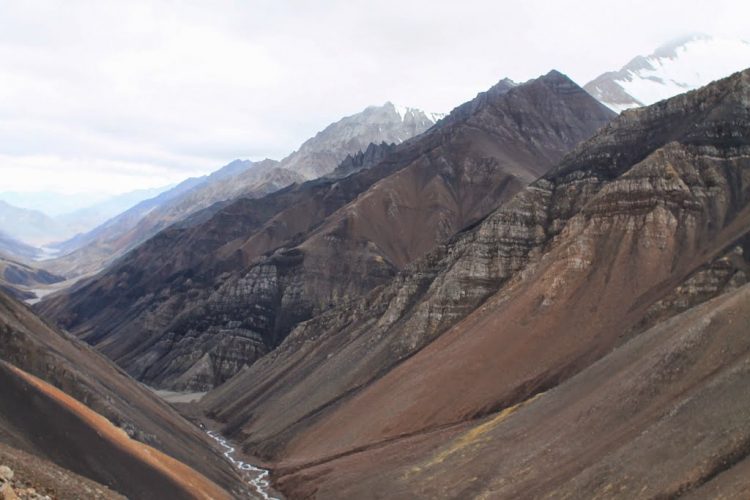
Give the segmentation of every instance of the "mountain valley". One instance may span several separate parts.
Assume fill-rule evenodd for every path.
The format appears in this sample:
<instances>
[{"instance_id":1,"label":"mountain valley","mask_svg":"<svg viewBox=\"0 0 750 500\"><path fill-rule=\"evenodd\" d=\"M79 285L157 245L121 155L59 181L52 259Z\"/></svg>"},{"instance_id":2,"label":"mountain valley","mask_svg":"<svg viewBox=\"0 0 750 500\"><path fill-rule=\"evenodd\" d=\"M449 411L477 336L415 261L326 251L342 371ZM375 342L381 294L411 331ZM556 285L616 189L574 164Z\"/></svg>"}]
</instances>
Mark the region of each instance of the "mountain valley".
<instances>
[{"instance_id":1,"label":"mountain valley","mask_svg":"<svg viewBox=\"0 0 750 500\"><path fill-rule=\"evenodd\" d=\"M37 309L108 355L138 379L161 388L176 390L205 390L219 384L278 345L295 325L336 305L350 302L392 278L397 272L463 228L476 222L547 170L570 148L596 131L614 116L565 76L555 71L519 86L505 80L457 109L428 132L398 146L379 163L345 178L313 181L254 200L242 199L213 213L204 211L139 247L102 275L81 282L69 290L43 301ZM132 291L126 298L119 294L122 288Z\"/></svg>"},{"instance_id":2,"label":"mountain valley","mask_svg":"<svg viewBox=\"0 0 750 500\"><path fill-rule=\"evenodd\" d=\"M615 71L599 72L623 54L635 54L665 36L728 22L724 3L703 7L685 3L667 19L664 5L529 6L372 4L366 9L344 4L321 14L319 6L183 5L179 11L155 3L82 7L73 0L42 25L36 16L53 12L39 5L31 23L0 22L9 41L0 48L0 167L5 175L0 193L0 500L113 499L679 499L750 498L750 50L739 5L729 10L738 27L678 37ZM28 9L21 1L5 12L10 20ZM557 58L571 76L548 67Z\"/></svg>"}]
</instances>

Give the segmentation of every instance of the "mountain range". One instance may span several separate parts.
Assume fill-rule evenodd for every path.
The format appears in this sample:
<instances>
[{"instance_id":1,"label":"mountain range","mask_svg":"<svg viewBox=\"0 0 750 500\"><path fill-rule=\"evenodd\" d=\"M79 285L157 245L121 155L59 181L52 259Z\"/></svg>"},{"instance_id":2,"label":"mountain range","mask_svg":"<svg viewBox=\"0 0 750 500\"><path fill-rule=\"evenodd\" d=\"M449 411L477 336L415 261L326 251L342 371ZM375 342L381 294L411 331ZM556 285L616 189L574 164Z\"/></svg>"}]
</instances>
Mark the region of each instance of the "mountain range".
<instances>
[{"instance_id":1,"label":"mountain range","mask_svg":"<svg viewBox=\"0 0 750 500\"><path fill-rule=\"evenodd\" d=\"M278 345L297 324L341 303L348 303L389 280L401 270L458 231L477 222L551 167L562 155L611 119L614 115L564 75L554 72L521 85L505 80L453 112L428 131L394 148L377 164L342 179L322 179L287 188L257 200L241 199L216 210L203 211L149 240L100 275L81 282L41 304L39 310L76 335L98 347L136 378L154 386L176 390L205 390L221 383Z\"/></svg>"},{"instance_id":2,"label":"mountain range","mask_svg":"<svg viewBox=\"0 0 750 500\"><path fill-rule=\"evenodd\" d=\"M0 229L0 410L0 498L34 498L27 488L58 498L603 498L743 498L750 494L750 390L750 68L746 42L695 35L671 43L581 87L558 70L521 83L506 78L444 116L385 103L332 123L282 160L235 160L210 175L191 179L136 204L88 232L50 246L60 256L41 261L43 251ZM44 238L46 221L30 210L4 207L7 219Z\"/></svg>"},{"instance_id":3,"label":"mountain range","mask_svg":"<svg viewBox=\"0 0 750 500\"><path fill-rule=\"evenodd\" d=\"M308 178L331 173L347 156L357 154L371 143L399 143L431 127L440 116L409 108L399 108L390 103L379 107L372 106L357 114L343 118L327 127L312 138L303 143L300 148L279 162L267 159L259 162L236 160L208 176L189 179L156 197L142 202L91 231L54 246L63 256L41 264L49 271L69 276L80 276L98 271L126 252L167 227L201 210L240 197L259 197Z\"/></svg>"},{"instance_id":4,"label":"mountain range","mask_svg":"<svg viewBox=\"0 0 750 500\"><path fill-rule=\"evenodd\" d=\"M352 498L380 496L433 498L616 497L647 490L650 496L732 497L747 489L748 393L744 388L748 364L750 185L750 73L749 69L701 89L622 115L570 152L554 168L474 225L413 263L385 285L358 300L330 310L296 327L278 348L202 399L201 404L245 450L275 468L277 485L291 497Z\"/></svg>"}]
</instances>

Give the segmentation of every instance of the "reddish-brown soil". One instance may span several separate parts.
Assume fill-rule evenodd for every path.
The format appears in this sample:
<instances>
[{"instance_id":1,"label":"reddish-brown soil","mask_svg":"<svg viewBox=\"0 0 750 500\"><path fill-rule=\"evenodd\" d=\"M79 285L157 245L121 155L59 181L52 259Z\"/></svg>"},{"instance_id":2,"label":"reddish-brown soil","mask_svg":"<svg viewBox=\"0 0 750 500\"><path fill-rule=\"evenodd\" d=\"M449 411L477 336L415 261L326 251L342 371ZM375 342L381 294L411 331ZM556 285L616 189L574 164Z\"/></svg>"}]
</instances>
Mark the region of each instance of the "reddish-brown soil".
<instances>
[{"instance_id":1,"label":"reddish-brown soil","mask_svg":"<svg viewBox=\"0 0 750 500\"><path fill-rule=\"evenodd\" d=\"M0 410L4 428L17 439L64 463L76 472L95 479L126 495L136 498L172 498L225 499L232 498L227 492L188 466L151 447L132 439L121 429L114 426L106 419L60 390L18 368L3 362L0 369L2 400L15 402Z\"/></svg>"}]
</instances>

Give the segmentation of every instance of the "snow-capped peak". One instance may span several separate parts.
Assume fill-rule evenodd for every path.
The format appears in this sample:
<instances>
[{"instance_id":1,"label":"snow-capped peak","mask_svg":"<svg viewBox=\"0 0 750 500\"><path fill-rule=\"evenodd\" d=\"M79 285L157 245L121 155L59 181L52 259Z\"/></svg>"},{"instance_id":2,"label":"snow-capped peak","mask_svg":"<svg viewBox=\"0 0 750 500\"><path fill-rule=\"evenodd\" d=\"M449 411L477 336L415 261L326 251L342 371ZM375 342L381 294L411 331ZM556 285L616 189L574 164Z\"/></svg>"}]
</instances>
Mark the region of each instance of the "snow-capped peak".
<instances>
[{"instance_id":1,"label":"snow-capped peak","mask_svg":"<svg viewBox=\"0 0 750 500\"><path fill-rule=\"evenodd\" d=\"M417 117L423 116L433 123L435 123L446 115L443 113L439 113L427 112L417 108L413 108L400 105L389 102L387 102L386 106L391 105L395 110L395 111L399 116L402 122L405 121L408 116Z\"/></svg>"},{"instance_id":2,"label":"snow-capped peak","mask_svg":"<svg viewBox=\"0 0 750 500\"><path fill-rule=\"evenodd\" d=\"M605 73L583 87L601 102L617 112L630 108L647 105L702 86L750 66L750 43L743 40L713 37L701 34L691 36L665 44L648 56L638 56L618 71Z\"/></svg>"}]
</instances>

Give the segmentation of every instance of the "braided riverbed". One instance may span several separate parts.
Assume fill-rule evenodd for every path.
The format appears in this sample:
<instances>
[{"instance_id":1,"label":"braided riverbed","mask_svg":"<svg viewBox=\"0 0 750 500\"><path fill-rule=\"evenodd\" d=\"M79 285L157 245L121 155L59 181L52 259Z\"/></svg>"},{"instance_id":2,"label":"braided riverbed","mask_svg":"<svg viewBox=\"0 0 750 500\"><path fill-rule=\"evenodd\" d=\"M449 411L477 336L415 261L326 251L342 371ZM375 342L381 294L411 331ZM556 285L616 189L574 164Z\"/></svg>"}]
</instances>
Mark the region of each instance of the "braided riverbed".
<instances>
[{"instance_id":1,"label":"braided riverbed","mask_svg":"<svg viewBox=\"0 0 750 500\"><path fill-rule=\"evenodd\" d=\"M261 497L266 500L281 500L273 496L270 489L269 471L244 462L234 458L235 448L225 439L220 435L214 431L207 431L208 435L222 446L225 450L223 454L236 468L251 476L250 483Z\"/></svg>"}]
</instances>

